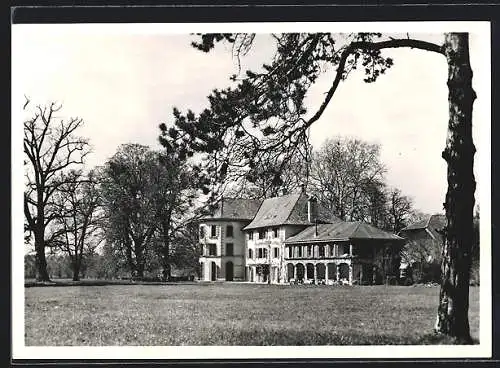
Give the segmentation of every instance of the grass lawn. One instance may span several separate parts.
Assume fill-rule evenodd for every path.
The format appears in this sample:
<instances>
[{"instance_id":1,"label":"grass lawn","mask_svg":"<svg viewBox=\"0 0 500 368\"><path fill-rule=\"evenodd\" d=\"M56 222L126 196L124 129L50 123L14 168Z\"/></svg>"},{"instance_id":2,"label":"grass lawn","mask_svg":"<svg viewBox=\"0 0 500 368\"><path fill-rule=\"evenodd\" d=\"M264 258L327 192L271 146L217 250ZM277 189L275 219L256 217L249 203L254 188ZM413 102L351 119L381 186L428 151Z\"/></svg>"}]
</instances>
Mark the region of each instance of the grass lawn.
<instances>
[{"instance_id":1,"label":"grass lawn","mask_svg":"<svg viewBox=\"0 0 500 368\"><path fill-rule=\"evenodd\" d=\"M25 345L32 345L225 345L346 345L387 344L427 344L450 343L433 336L432 330L437 310L439 287L356 286L352 287L224 284L129 285L46 287L25 287ZM473 338L479 339L479 287L471 287L470 325Z\"/></svg>"}]
</instances>

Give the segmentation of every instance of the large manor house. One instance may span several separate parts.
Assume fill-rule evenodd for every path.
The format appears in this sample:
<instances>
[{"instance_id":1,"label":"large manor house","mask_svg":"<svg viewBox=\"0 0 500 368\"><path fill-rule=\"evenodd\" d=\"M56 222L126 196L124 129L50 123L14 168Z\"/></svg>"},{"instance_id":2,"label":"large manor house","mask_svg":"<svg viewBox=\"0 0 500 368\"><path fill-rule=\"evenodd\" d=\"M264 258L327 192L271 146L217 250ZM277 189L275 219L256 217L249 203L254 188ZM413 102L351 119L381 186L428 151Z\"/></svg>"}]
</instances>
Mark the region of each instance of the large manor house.
<instances>
[{"instance_id":1,"label":"large manor house","mask_svg":"<svg viewBox=\"0 0 500 368\"><path fill-rule=\"evenodd\" d=\"M370 284L386 282L399 275L399 252L404 243L404 239L363 222L347 222L339 219L317 204L317 200L303 192L260 200L233 198L222 198L212 214L202 219L199 225L199 239L202 250L200 259L201 281L243 281L261 283Z\"/></svg>"}]
</instances>

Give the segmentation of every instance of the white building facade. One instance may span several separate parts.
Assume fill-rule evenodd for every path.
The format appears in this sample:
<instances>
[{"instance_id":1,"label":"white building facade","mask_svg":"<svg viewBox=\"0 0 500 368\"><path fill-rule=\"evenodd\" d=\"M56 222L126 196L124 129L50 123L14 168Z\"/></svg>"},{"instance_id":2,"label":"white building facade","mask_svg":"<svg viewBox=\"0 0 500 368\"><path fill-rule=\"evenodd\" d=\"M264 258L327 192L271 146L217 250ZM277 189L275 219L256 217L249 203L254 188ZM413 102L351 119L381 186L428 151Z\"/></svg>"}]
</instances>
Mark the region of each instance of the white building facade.
<instances>
[{"instance_id":1,"label":"white building facade","mask_svg":"<svg viewBox=\"0 0 500 368\"><path fill-rule=\"evenodd\" d=\"M366 223L341 221L317 205L316 200L302 193L270 198L260 201L237 199L223 199L214 215L206 218L200 224L200 243L203 251L200 259L201 281L243 281L259 283L276 283L365 284L380 283L398 271L399 266L394 262L400 249L404 243L404 239L376 228Z\"/></svg>"},{"instance_id":2,"label":"white building facade","mask_svg":"<svg viewBox=\"0 0 500 368\"><path fill-rule=\"evenodd\" d=\"M201 255L199 260L200 266L200 280L207 281L245 281L245 255L246 243L245 234L242 230L252 219L261 201L227 198L222 198L212 216L208 216L202 219L199 225L199 240L201 251Z\"/></svg>"}]
</instances>

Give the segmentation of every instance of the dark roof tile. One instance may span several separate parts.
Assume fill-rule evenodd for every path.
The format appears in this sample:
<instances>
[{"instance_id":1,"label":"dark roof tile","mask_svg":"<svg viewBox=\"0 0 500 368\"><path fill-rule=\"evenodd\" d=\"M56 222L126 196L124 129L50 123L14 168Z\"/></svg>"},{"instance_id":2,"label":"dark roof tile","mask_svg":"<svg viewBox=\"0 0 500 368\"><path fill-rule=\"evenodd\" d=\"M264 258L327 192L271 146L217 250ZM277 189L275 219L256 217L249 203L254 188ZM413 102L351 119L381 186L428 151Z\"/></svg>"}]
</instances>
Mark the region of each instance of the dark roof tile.
<instances>
[{"instance_id":1,"label":"dark roof tile","mask_svg":"<svg viewBox=\"0 0 500 368\"><path fill-rule=\"evenodd\" d=\"M315 225L308 227L298 234L287 239L285 243L316 241L330 241L341 240L364 239L403 240L404 239L394 234L384 231L364 222L345 222L341 221L331 224L318 224L317 229L318 233L315 237Z\"/></svg>"},{"instance_id":2,"label":"dark roof tile","mask_svg":"<svg viewBox=\"0 0 500 368\"><path fill-rule=\"evenodd\" d=\"M264 200L253 220L244 230L248 230L257 228L284 225L312 225L308 218L308 196L304 193L299 193L270 198ZM340 221L335 216L331 214L326 210L318 206L318 223L325 223Z\"/></svg>"},{"instance_id":3,"label":"dark roof tile","mask_svg":"<svg viewBox=\"0 0 500 368\"><path fill-rule=\"evenodd\" d=\"M217 203L217 207L214 212L211 216L207 216L203 219L223 219L252 220L255 216L261 204L262 200L254 199L228 198L224 197Z\"/></svg>"}]
</instances>

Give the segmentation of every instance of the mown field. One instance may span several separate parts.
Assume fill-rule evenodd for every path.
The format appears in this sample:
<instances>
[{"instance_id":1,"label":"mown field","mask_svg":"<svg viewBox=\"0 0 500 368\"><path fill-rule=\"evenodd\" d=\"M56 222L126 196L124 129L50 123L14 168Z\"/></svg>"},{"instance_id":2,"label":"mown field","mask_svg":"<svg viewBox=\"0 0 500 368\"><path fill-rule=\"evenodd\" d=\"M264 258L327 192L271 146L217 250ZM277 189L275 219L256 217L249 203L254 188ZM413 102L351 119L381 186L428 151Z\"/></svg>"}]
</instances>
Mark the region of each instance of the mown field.
<instances>
[{"instance_id":1,"label":"mown field","mask_svg":"<svg viewBox=\"0 0 500 368\"><path fill-rule=\"evenodd\" d=\"M329 345L432 344L451 343L432 334L438 299L439 287L358 286L353 287L224 284L133 285L25 287L25 345L75 345ZM470 325L473 337L477 341L479 334L479 287L471 287Z\"/></svg>"}]
</instances>

